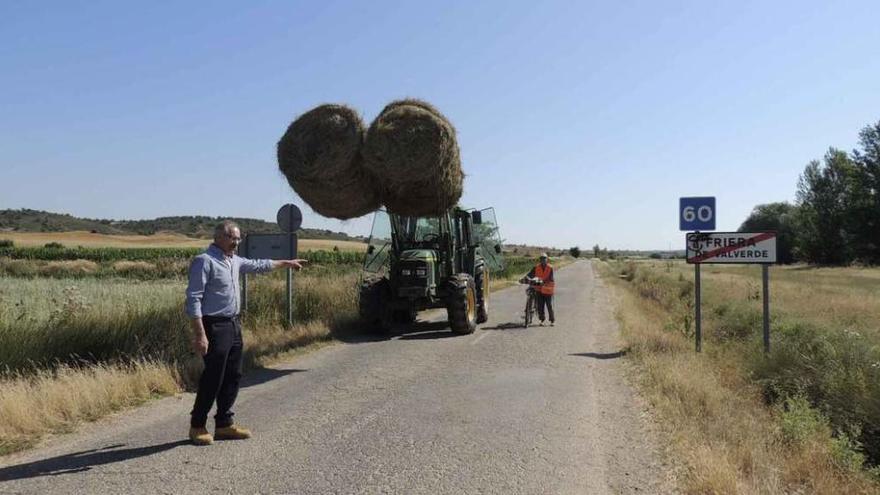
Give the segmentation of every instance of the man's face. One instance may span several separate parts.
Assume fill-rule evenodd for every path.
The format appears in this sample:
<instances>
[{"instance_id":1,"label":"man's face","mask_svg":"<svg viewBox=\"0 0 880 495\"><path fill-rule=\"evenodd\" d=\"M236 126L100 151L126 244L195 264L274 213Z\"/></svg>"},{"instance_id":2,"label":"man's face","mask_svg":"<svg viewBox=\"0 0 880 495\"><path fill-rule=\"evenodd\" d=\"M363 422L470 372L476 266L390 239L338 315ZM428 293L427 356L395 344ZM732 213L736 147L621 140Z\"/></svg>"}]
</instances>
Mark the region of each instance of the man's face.
<instances>
[{"instance_id":1,"label":"man's face","mask_svg":"<svg viewBox=\"0 0 880 495\"><path fill-rule=\"evenodd\" d=\"M541 257L540 260L541 265L546 266L548 259L545 257Z\"/></svg>"},{"instance_id":2,"label":"man's face","mask_svg":"<svg viewBox=\"0 0 880 495\"><path fill-rule=\"evenodd\" d=\"M240 230L237 228L232 228L222 235L215 242L228 256L234 253L240 243L241 239Z\"/></svg>"}]
</instances>

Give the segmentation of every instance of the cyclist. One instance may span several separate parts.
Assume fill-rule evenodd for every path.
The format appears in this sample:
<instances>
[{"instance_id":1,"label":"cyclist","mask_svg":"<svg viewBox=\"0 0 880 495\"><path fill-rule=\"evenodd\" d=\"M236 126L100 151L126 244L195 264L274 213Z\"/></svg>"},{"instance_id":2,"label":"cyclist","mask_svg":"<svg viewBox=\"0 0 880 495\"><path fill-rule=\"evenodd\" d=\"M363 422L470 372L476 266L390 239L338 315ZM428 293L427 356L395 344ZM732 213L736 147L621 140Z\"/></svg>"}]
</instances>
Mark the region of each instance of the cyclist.
<instances>
[{"instance_id":1,"label":"cyclist","mask_svg":"<svg viewBox=\"0 0 880 495\"><path fill-rule=\"evenodd\" d=\"M525 276L531 278L540 278L544 283L535 287L535 295L536 299L538 316L540 321L540 325L543 326L545 317L544 308L546 304L551 327L555 325L555 317L552 305L552 299L555 287L553 266L548 263L549 259L547 253L542 253L539 258L539 263Z\"/></svg>"}]
</instances>

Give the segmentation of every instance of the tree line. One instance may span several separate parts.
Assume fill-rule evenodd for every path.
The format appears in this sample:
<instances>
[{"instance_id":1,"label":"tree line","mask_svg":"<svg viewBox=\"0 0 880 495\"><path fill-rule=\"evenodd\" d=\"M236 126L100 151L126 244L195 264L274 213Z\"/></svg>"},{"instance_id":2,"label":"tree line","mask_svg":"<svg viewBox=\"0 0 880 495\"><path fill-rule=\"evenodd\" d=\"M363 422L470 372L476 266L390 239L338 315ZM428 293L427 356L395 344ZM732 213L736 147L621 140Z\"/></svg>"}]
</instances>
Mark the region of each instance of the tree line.
<instances>
[{"instance_id":1,"label":"tree line","mask_svg":"<svg viewBox=\"0 0 880 495\"><path fill-rule=\"evenodd\" d=\"M802 262L824 265L841 265L859 263L875 265L880 263L880 121L861 129L858 147L849 153L831 146L822 159L808 162L798 181L795 203L781 202L758 205L740 227L739 232L777 231L778 260L782 263Z\"/></svg>"},{"instance_id":2,"label":"tree line","mask_svg":"<svg viewBox=\"0 0 880 495\"><path fill-rule=\"evenodd\" d=\"M194 216L175 216L141 220L122 220L94 219L75 217L69 214L55 213L29 209L0 209L0 236L5 231L28 232L54 232L85 231L95 233L129 235L150 235L162 232L173 232L188 236L208 239L212 237L214 226L228 217ZM314 239L364 241L362 236L351 236L342 232L335 232L325 229L302 228L298 231L300 239ZM280 233L280 229L276 223L250 218L231 217L241 228L243 232L268 233Z\"/></svg>"}]
</instances>

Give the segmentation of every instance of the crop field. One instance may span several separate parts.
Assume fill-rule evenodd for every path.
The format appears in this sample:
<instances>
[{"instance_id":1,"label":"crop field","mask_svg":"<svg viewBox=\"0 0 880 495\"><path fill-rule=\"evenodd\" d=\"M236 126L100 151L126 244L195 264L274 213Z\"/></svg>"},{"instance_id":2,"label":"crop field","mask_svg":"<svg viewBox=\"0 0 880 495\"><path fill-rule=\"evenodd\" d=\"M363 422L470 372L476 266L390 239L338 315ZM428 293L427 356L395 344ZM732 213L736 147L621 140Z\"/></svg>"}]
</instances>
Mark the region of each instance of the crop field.
<instances>
[{"instance_id":1,"label":"crop field","mask_svg":"<svg viewBox=\"0 0 880 495\"><path fill-rule=\"evenodd\" d=\"M13 241L16 246L29 247L40 247L50 243L58 243L66 247L78 247L155 248L198 248L203 249L209 244L210 240L193 238L174 233L165 233L150 235L111 235L80 231L76 232L0 232L0 239L7 239ZM301 251L330 250L336 248L343 251L365 252L366 244L361 242L314 239L300 239L298 244Z\"/></svg>"},{"instance_id":2,"label":"crop field","mask_svg":"<svg viewBox=\"0 0 880 495\"><path fill-rule=\"evenodd\" d=\"M856 331L880 340L880 268L820 268L804 266L772 266L770 270L770 285L771 317L778 321L793 320L815 324L831 329ZM703 304L713 312L708 315L712 319L731 307L760 316L762 287L761 269L758 265L704 265L701 270ZM692 282L694 277L694 267L680 261L672 262L644 261L637 264L661 276Z\"/></svg>"},{"instance_id":3,"label":"crop field","mask_svg":"<svg viewBox=\"0 0 880 495\"><path fill-rule=\"evenodd\" d=\"M762 345L762 291L760 267L744 265L703 265L702 270L703 353L694 353L694 267L681 262L659 261L629 261L600 264L601 271L619 295L618 316L627 346L642 374L640 380L646 396L656 407L662 423L676 441L674 447L684 464L686 489L694 493L876 493L880 451L880 268L813 268L802 266L775 266L770 268L771 352L765 356Z\"/></svg>"}]
</instances>

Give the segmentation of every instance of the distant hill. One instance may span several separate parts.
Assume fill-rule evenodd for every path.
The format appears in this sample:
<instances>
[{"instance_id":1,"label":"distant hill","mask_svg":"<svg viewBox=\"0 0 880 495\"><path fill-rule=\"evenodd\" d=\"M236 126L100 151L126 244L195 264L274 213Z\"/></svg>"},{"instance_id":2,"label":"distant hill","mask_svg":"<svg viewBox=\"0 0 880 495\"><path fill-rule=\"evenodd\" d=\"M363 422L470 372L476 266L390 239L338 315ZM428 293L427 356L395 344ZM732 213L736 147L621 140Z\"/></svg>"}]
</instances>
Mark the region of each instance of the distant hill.
<instances>
[{"instance_id":1,"label":"distant hill","mask_svg":"<svg viewBox=\"0 0 880 495\"><path fill-rule=\"evenodd\" d=\"M214 226L227 217L186 216L162 217L150 220L116 220L80 218L70 215L29 209L7 210L0 210L0 231L33 232L54 232L87 231L105 234L134 235L149 235L161 232L172 232L196 238L210 238L213 234ZM299 236L303 239L318 239L360 241L365 239L359 236L353 237L341 232L319 229L300 229ZM247 218L229 218L241 226L245 232L277 233L281 231L276 223Z\"/></svg>"}]
</instances>

